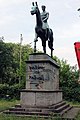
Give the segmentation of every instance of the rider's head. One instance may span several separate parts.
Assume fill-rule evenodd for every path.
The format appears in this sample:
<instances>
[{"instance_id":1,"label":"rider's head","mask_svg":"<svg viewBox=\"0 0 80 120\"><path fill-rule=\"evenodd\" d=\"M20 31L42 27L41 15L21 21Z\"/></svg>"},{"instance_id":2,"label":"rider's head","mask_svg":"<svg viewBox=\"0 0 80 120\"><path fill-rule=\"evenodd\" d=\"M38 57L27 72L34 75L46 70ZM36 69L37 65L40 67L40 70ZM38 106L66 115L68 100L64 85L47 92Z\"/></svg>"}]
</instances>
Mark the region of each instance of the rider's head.
<instances>
[{"instance_id":1,"label":"rider's head","mask_svg":"<svg viewBox=\"0 0 80 120\"><path fill-rule=\"evenodd\" d=\"M46 7L47 6L43 5L41 6L41 7L44 12Z\"/></svg>"}]
</instances>

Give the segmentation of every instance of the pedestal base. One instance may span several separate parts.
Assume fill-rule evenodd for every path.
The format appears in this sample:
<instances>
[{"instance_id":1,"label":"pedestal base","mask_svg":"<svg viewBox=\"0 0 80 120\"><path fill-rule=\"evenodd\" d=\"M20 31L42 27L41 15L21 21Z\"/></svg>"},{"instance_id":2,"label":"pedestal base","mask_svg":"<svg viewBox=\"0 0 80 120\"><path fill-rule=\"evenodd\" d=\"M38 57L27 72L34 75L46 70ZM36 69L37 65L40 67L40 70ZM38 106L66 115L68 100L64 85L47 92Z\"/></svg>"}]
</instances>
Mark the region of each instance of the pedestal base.
<instances>
[{"instance_id":1,"label":"pedestal base","mask_svg":"<svg viewBox=\"0 0 80 120\"><path fill-rule=\"evenodd\" d=\"M44 107L49 106L55 104L61 101L62 101L62 91L58 90L54 91L46 90L27 90L25 89L21 91L21 106L25 107L28 106L36 106L34 107L39 106L44 106L42 107L46 106Z\"/></svg>"}]
</instances>

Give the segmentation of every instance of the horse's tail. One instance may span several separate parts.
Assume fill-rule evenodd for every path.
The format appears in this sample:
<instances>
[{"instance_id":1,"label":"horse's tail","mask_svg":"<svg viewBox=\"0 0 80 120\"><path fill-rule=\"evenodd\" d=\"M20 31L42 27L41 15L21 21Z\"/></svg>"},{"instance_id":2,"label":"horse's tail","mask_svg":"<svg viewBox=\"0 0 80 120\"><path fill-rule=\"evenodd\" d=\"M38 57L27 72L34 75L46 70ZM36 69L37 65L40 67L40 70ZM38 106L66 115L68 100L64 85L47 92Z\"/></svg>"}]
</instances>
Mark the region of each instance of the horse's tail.
<instances>
[{"instance_id":1,"label":"horse's tail","mask_svg":"<svg viewBox=\"0 0 80 120\"><path fill-rule=\"evenodd\" d=\"M53 32L51 28L50 30L50 34L53 36Z\"/></svg>"}]
</instances>

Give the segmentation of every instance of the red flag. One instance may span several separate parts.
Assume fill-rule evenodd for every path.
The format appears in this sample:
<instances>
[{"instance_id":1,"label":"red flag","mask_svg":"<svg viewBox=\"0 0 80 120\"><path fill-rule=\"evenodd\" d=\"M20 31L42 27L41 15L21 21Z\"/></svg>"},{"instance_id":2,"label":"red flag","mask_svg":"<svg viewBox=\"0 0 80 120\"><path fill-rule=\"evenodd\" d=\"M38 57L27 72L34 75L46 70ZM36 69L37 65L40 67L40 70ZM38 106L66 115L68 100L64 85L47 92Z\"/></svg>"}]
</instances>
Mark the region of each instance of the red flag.
<instances>
[{"instance_id":1,"label":"red flag","mask_svg":"<svg viewBox=\"0 0 80 120\"><path fill-rule=\"evenodd\" d=\"M80 70L80 42L75 42L74 44L76 55L79 68Z\"/></svg>"}]
</instances>

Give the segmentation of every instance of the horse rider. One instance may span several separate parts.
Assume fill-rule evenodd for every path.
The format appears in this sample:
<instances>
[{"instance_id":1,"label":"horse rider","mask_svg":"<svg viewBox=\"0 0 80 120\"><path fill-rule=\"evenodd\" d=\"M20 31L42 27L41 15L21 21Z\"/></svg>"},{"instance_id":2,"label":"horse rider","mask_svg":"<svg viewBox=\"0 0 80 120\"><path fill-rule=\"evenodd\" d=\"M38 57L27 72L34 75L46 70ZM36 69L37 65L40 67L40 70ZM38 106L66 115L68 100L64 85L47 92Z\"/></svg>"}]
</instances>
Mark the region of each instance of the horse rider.
<instances>
[{"instance_id":1,"label":"horse rider","mask_svg":"<svg viewBox=\"0 0 80 120\"><path fill-rule=\"evenodd\" d=\"M49 13L47 12L46 12L45 8L46 10L46 6L44 5L41 6L42 10L41 17L43 24L42 28L46 31L46 35L44 36L47 36L48 39L49 26L47 22L47 21L49 17Z\"/></svg>"}]
</instances>

